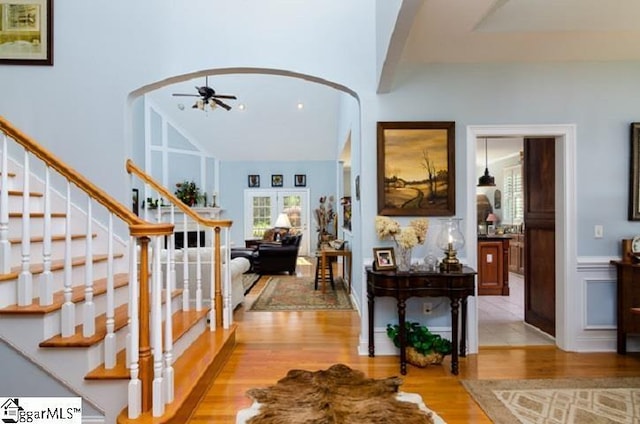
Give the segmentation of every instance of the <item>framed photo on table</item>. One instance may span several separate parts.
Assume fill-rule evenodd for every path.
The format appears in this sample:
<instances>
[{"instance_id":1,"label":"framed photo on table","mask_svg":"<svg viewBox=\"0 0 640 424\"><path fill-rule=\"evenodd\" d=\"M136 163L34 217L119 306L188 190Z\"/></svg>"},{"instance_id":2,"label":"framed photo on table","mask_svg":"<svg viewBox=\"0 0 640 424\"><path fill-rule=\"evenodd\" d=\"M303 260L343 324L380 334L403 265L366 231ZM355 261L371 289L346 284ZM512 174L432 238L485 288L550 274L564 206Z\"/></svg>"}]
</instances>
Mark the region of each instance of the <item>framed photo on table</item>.
<instances>
[{"instance_id":1,"label":"framed photo on table","mask_svg":"<svg viewBox=\"0 0 640 424\"><path fill-rule=\"evenodd\" d=\"M378 214L389 216L455 216L455 121L443 121L441 122L377 122L378 202Z\"/></svg>"},{"instance_id":2,"label":"framed photo on table","mask_svg":"<svg viewBox=\"0 0 640 424\"><path fill-rule=\"evenodd\" d=\"M53 66L53 0L0 0L0 65L38 65Z\"/></svg>"},{"instance_id":3,"label":"framed photo on table","mask_svg":"<svg viewBox=\"0 0 640 424\"><path fill-rule=\"evenodd\" d=\"M373 248L374 260L374 270L392 270L396 269L396 263L393 248L383 247L385 248Z\"/></svg>"}]
</instances>

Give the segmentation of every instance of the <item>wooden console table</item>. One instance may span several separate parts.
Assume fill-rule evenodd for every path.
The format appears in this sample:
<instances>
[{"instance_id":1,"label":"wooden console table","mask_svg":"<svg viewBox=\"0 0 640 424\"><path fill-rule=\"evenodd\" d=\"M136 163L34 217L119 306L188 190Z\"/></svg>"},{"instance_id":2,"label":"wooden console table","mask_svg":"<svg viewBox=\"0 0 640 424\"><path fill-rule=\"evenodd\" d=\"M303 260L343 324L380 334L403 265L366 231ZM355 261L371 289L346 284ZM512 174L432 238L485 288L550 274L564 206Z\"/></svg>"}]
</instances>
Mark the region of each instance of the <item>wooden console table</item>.
<instances>
[{"instance_id":1,"label":"wooden console table","mask_svg":"<svg viewBox=\"0 0 640 424\"><path fill-rule=\"evenodd\" d=\"M640 264L636 264L631 262L617 261L611 261L611 264L616 266L617 274L617 352L620 354L626 354L627 338L627 334L640 333L640 315L632 309L640 307Z\"/></svg>"},{"instance_id":2,"label":"wooden console table","mask_svg":"<svg viewBox=\"0 0 640 424\"><path fill-rule=\"evenodd\" d=\"M454 272L448 273L415 271L417 272L374 271L371 267L367 267L367 293L369 314L368 318L369 356L375 357L374 334L374 323L375 297L393 297L397 299L397 305L400 347L400 373L406 375L406 355L404 347L406 342L405 327L406 299L413 297L449 297L451 306L452 350L451 371L454 375L458 375L458 355L462 357L466 356L466 342L467 296L474 296L475 280L476 271L468 267L464 267L462 272ZM460 313L462 322L460 342L458 336L459 318Z\"/></svg>"}]
</instances>

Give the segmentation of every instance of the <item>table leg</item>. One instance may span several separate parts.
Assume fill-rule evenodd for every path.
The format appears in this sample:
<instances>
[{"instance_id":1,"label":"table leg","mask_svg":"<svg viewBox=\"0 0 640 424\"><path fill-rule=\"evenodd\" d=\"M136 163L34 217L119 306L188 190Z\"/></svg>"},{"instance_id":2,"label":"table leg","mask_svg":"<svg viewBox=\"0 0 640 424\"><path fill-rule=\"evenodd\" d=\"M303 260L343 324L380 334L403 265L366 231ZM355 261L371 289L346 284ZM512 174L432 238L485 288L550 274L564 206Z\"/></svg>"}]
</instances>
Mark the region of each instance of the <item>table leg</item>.
<instances>
[{"instance_id":1,"label":"table leg","mask_svg":"<svg viewBox=\"0 0 640 424\"><path fill-rule=\"evenodd\" d=\"M459 346L458 342L459 306L460 300L457 298L451 298L451 310L452 342L452 349L451 370L452 374L457 375L458 373L458 352Z\"/></svg>"},{"instance_id":2,"label":"table leg","mask_svg":"<svg viewBox=\"0 0 640 424\"><path fill-rule=\"evenodd\" d=\"M399 322L399 331L400 353L400 371L402 375L406 375L407 371L405 346L406 346L406 330L405 323L406 305L404 299L398 299L397 305Z\"/></svg>"},{"instance_id":3,"label":"table leg","mask_svg":"<svg viewBox=\"0 0 640 424\"><path fill-rule=\"evenodd\" d=\"M375 300L374 302L375 297L372 293L368 292L367 294L368 304L368 351L369 357L375 357L374 332L374 316Z\"/></svg>"},{"instance_id":4,"label":"table leg","mask_svg":"<svg viewBox=\"0 0 640 424\"><path fill-rule=\"evenodd\" d=\"M326 256L324 252L321 252L321 261L322 269L321 267L322 277L322 293L324 294L326 291L326 277L327 279L326 272Z\"/></svg>"},{"instance_id":5,"label":"table leg","mask_svg":"<svg viewBox=\"0 0 640 424\"><path fill-rule=\"evenodd\" d=\"M460 357L466 357L466 353L467 321L467 297L461 299L461 327L460 350Z\"/></svg>"}]
</instances>

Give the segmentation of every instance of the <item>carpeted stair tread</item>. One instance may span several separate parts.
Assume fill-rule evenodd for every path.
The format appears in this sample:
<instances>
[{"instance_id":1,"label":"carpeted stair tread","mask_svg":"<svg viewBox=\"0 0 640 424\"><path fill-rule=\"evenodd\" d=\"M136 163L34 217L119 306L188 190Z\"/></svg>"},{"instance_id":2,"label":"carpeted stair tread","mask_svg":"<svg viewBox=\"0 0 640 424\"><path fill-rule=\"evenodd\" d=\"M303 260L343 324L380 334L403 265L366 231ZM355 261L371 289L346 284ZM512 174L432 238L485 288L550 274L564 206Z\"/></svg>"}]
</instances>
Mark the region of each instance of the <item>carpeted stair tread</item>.
<instances>
[{"instance_id":1,"label":"carpeted stair tread","mask_svg":"<svg viewBox=\"0 0 640 424\"><path fill-rule=\"evenodd\" d=\"M116 356L116 363L113 369L106 369L103 364L90 371L85 377L86 380L130 379L130 371L127 366L126 361L126 350L122 349ZM181 338L185 333L209 313L209 308L201 311L179 311L173 314L172 319L172 334L174 343Z\"/></svg>"},{"instance_id":2,"label":"carpeted stair tread","mask_svg":"<svg viewBox=\"0 0 640 424\"><path fill-rule=\"evenodd\" d=\"M0 282L5 281L11 281L17 279L21 270L21 266L17 266L12 268L10 273L0 275ZM64 269L64 259L59 259L51 262L51 272L62 270ZM30 270L33 275L41 274L44 270L44 266L43 263L36 263L30 265ZM72 259L72 266L83 266L86 262L86 256L80 256ZM109 255L103 254L101 255L94 255L92 258L94 264L97 263L106 261ZM123 257L123 254L114 254L113 257L115 259Z\"/></svg>"},{"instance_id":3,"label":"carpeted stair tread","mask_svg":"<svg viewBox=\"0 0 640 424\"><path fill-rule=\"evenodd\" d=\"M95 318L95 334L87 338L83 336L83 324L77 324L74 335L67 337L63 337L59 334L48 339L40 343L39 346L44 348L61 347L88 347L96 344L102 341L107 334L106 321L106 313L100 315ZM128 324L128 304L124 304L115 308L114 315L114 333ZM181 289L172 291L172 297L180 295L182 291ZM164 304L164 289L162 296Z\"/></svg>"},{"instance_id":4,"label":"carpeted stair tread","mask_svg":"<svg viewBox=\"0 0 640 424\"><path fill-rule=\"evenodd\" d=\"M24 306L12 305L0 310L0 315L5 314L46 314L61 309L64 302L64 289L53 294L53 304L44 306L39 305L39 298L35 298L31 305ZM84 300L86 295L85 291L86 287L83 285L77 285L72 288L72 302L76 303ZM94 281L94 296L98 296L107 292L107 277ZM128 285L129 281L128 273L114 274L114 288L116 289Z\"/></svg>"},{"instance_id":5,"label":"carpeted stair tread","mask_svg":"<svg viewBox=\"0 0 640 424\"><path fill-rule=\"evenodd\" d=\"M218 327L215 332L205 331L177 360L173 366L175 373L175 401L165 407L165 413L160 417L153 417L151 412L142 413L140 417L132 420L127 417L127 407L119 414L117 424L182 424L188 421L190 416L195 410L197 405L208 389L212 381L219 373L231 354L235 346L236 325L234 324L227 330Z\"/></svg>"}]
</instances>

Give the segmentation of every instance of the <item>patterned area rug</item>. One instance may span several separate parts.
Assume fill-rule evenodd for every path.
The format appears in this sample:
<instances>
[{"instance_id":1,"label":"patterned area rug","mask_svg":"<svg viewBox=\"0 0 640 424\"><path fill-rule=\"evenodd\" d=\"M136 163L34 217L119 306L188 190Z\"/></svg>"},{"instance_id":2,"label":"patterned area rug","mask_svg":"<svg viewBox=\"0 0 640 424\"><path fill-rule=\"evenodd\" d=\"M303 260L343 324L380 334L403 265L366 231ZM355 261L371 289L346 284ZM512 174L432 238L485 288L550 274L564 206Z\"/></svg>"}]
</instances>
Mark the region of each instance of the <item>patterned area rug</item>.
<instances>
[{"instance_id":1,"label":"patterned area rug","mask_svg":"<svg viewBox=\"0 0 640 424\"><path fill-rule=\"evenodd\" d=\"M258 281L260 278L260 274L252 273L246 273L242 275L243 279L243 285L245 294L247 294L253 287Z\"/></svg>"},{"instance_id":2,"label":"patterned area rug","mask_svg":"<svg viewBox=\"0 0 640 424\"><path fill-rule=\"evenodd\" d=\"M354 310L350 299L343 286L340 282L336 282L336 290L332 290L328 283L326 291L323 295L320 284L318 290L314 290L314 280L311 278L298 278L294 276L279 276L271 278L257 299L249 309L251 311L274 311L329 310Z\"/></svg>"},{"instance_id":3,"label":"patterned area rug","mask_svg":"<svg viewBox=\"0 0 640 424\"><path fill-rule=\"evenodd\" d=\"M503 424L519 423L566 424L597 424L636 423L640 421L640 378L583 378L578 379L522 380L466 380L462 382L466 389L494 423Z\"/></svg>"}]
</instances>

